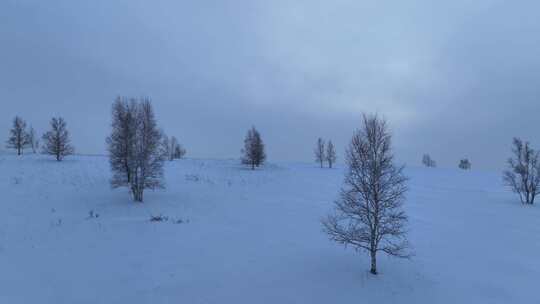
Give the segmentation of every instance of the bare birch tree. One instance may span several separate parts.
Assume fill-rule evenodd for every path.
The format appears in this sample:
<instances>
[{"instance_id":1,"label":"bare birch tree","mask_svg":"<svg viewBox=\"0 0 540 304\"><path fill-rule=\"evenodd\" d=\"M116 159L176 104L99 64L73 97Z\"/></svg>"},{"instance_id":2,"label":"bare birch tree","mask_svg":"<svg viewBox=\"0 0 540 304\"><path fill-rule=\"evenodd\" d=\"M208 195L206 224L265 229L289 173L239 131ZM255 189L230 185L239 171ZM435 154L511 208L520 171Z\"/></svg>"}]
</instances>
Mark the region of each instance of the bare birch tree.
<instances>
[{"instance_id":1,"label":"bare birch tree","mask_svg":"<svg viewBox=\"0 0 540 304\"><path fill-rule=\"evenodd\" d=\"M325 150L325 143L323 139L322 138L318 138L315 149L314 148L315 160L316 162L320 163L320 167L323 168L323 164L326 159Z\"/></svg>"},{"instance_id":2,"label":"bare birch tree","mask_svg":"<svg viewBox=\"0 0 540 304\"><path fill-rule=\"evenodd\" d=\"M39 149L39 140L37 136L33 127L31 126L28 133L28 139L29 145L32 150L33 153L37 153L37 152Z\"/></svg>"},{"instance_id":3,"label":"bare birch tree","mask_svg":"<svg viewBox=\"0 0 540 304\"><path fill-rule=\"evenodd\" d=\"M171 161L173 160L173 155L172 153L173 149L169 140L169 138L162 130L161 133L161 137L162 139L161 144L161 148L163 155L164 159Z\"/></svg>"},{"instance_id":4,"label":"bare birch tree","mask_svg":"<svg viewBox=\"0 0 540 304\"><path fill-rule=\"evenodd\" d=\"M153 189L164 188L163 177L163 167L164 157L160 150L162 132L158 129L150 99L146 98L140 102L138 110L135 141L134 162L135 165L132 172L131 190L135 201L142 202L145 189Z\"/></svg>"},{"instance_id":5,"label":"bare birch tree","mask_svg":"<svg viewBox=\"0 0 540 304\"><path fill-rule=\"evenodd\" d=\"M539 152L531 148L529 142L524 142L518 138L513 138L513 144L514 146L512 150L514 158L508 158L508 170L504 171L503 176L504 181L513 191L519 195L522 204L534 204L534 201L539 190L540 180L540 171Z\"/></svg>"},{"instance_id":6,"label":"bare birch tree","mask_svg":"<svg viewBox=\"0 0 540 304\"><path fill-rule=\"evenodd\" d=\"M112 116L112 133L107 139L111 168L114 174L110 184L114 188L125 186L129 187L135 201L142 202L145 189L155 189L164 187L163 178L163 163L164 159L162 133L158 128L150 100L146 98L141 100L132 99L128 102L126 98L117 98L113 105Z\"/></svg>"},{"instance_id":7,"label":"bare birch tree","mask_svg":"<svg viewBox=\"0 0 540 304\"><path fill-rule=\"evenodd\" d=\"M335 163L337 158L334 146L332 142L333 141L328 141L325 158L326 158L327 163L328 161L329 168L332 168L334 163Z\"/></svg>"},{"instance_id":8,"label":"bare birch tree","mask_svg":"<svg viewBox=\"0 0 540 304\"><path fill-rule=\"evenodd\" d=\"M136 125L138 104L134 98L129 100L125 97L117 97L112 106L112 130L111 134L106 140L109 153L109 161L113 174L110 185L114 188L130 185L131 181L131 174L134 163L134 149L137 123Z\"/></svg>"},{"instance_id":9,"label":"bare birch tree","mask_svg":"<svg viewBox=\"0 0 540 304\"><path fill-rule=\"evenodd\" d=\"M51 130L46 132L43 136L43 143L42 152L45 154L54 155L57 161L61 161L66 156L70 155L74 153L74 149L71 143L68 130L67 129L67 125L65 121L61 116L57 118L52 118L50 124Z\"/></svg>"},{"instance_id":10,"label":"bare birch tree","mask_svg":"<svg viewBox=\"0 0 540 304\"><path fill-rule=\"evenodd\" d=\"M179 142L177 138L174 136L169 137L163 133L162 136L162 145L163 153L166 159L170 161L172 161L176 159L180 159L184 157L186 153L186 151Z\"/></svg>"},{"instance_id":11,"label":"bare birch tree","mask_svg":"<svg viewBox=\"0 0 540 304\"><path fill-rule=\"evenodd\" d=\"M345 179L345 185L342 189L340 199L335 202L335 213L323 220L324 231L329 235L330 239L344 245L353 247L357 250L364 250L369 253L371 260L371 274L377 274L377 253L383 252L391 256L405 258L409 257L405 226L407 222L407 217L402 208L405 198L407 180L402 173L404 167L395 167L391 146L391 135L388 130L386 121L376 116L368 116L364 115L362 128L355 133L346 153L346 161L348 168Z\"/></svg>"},{"instance_id":12,"label":"bare birch tree","mask_svg":"<svg viewBox=\"0 0 540 304\"><path fill-rule=\"evenodd\" d=\"M17 151L17 155L22 155L24 148L28 147L29 143L29 139L26 130L26 123L23 119L17 116L13 120L13 126L10 132L10 136L8 139L6 147L11 149L15 149Z\"/></svg>"}]
</instances>

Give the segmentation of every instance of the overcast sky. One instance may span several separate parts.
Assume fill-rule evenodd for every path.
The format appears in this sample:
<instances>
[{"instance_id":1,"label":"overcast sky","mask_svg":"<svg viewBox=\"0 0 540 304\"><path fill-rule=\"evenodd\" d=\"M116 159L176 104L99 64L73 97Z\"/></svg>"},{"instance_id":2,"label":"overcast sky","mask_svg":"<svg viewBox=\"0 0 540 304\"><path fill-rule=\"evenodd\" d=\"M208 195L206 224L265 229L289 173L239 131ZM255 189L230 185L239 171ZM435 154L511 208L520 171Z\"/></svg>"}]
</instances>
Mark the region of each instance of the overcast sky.
<instances>
[{"instance_id":1,"label":"overcast sky","mask_svg":"<svg viewBox=\"0 0 540 304\"><path fill-rule=\"evenodd\" d=\"M117 95L152 97L159 123L166 132L179 138L191 157L238 158L245 133L252 124L259 129L267 146L269 160L311 160L317 136L334 140L342 161L344 149L364 112L377 112L387 118L393 131L397 158L409 165L418 165L423 153L429 153L442 167L455 167L460 157L470 157L474 167L499 169L508 156L512 136L519 136L540 147L540 1L360 1L273 0L269 1L137 1L133 0L53 1L2 0L0 5L0 127L6 138L13 115L21 115L42 134L52 114L66 117L77 151L81 153L105 153L105 138L110 130L110 105Z\"/></svg>"}]
</instances>

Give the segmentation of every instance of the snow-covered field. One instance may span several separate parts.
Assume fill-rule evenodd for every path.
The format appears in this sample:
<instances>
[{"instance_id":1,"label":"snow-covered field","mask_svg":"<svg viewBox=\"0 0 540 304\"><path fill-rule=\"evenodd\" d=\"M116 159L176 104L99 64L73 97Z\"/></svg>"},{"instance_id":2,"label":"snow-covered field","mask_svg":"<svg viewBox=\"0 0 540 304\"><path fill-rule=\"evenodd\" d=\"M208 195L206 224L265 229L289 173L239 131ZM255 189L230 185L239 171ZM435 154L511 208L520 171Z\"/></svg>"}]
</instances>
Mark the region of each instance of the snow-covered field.
<instances>
[{"instance_id":1,"label":"snow-covered field","mask_svg":"<svg viewBox=\"0 0 540 304\"><path fill-rule=\"evenodd\" d=\"M540 293L536 290L540 277L540 208L524 206L502 186L500 172L459 171L455 169L408 168L406 172L411 179L406 209L410 217L410 239L416 254L411 261L382 257L379 261L380 276L369 275L368 257L330 242L321 231L320 218L329 212L341 186L344 169L320 169L312 163L275 163L253 172L238 165L236 160L183 160L166 163L166 190L146 193L144 204L132 203L125 189L111 190L108 181L110 175L107 157L73 156L60 163L43 156L24 156L0 155L0 303L539 303ZM161 214L169 218L167 222L149 222L150 216ZM90 210L100 216L90 218Z\"/></svg>"}]
</instances>

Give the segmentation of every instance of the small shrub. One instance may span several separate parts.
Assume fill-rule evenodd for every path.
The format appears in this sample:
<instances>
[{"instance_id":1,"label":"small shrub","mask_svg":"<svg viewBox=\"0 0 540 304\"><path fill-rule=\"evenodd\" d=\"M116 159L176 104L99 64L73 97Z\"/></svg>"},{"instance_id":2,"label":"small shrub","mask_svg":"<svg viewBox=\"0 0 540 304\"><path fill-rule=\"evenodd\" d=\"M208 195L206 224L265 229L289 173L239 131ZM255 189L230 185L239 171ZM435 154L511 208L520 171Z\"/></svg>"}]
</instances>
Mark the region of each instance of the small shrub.
<instances>
[{"instance_id":1,"label":"small shrub","mask_svg":"<svg viewBox=\"0 0 540 304\"><path fill-rule=\"evenodd\" d=\"M97 218L99 217L99 214L95 212L93 211L95 210L90 210L89 213L88 219Z\"/></svg>"},{"instance_id":2,"label":"small shrub","mask_svg":"<svg viewBox=\"0 0 540 304\"><path fill-rule=\"evenodd\" d=\"M461 159L458 166L460 169L467 170L471 169L471 164L469 160L465 158L466 159Z\"/></svg>"},{"instance_id":3,"label":"small shrub","mask_svg":"<svg viewBox=\"0 0 540 304\"><path fill-rule=\"evenodd\" d=\"M163 222L168 221L168 217L164 216L160 214L161 215L151 215L150 220L150 222Z\"/></svg>"}]
</instances>

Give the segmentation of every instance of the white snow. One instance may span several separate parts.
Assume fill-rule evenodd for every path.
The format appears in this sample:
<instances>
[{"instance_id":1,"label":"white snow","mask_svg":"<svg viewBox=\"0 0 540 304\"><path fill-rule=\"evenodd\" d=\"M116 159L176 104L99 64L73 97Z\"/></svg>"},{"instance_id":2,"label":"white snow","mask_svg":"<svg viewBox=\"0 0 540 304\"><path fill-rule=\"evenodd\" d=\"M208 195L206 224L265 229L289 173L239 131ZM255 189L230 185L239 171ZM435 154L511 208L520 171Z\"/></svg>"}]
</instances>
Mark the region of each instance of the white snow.
<instances>
[{"instance_id":1,"label":"white snow","mask_svg":"<svg viewBox=\"0 0 540 304\"><path fill-rule=\"evenodd\" d=\"M343 168L321 170L316 163L279 163L268 165L262 170L251 171L239 166L237 160L184 160L166 163L166 190L146 193L144 204L132 203L126 189L111 190L108 183L110 174L107 157L76 156L59 163L44 156L28 156L0 155L0 303L539 303L540 297L536 289L540 275L540 208L521 205L516 197L502 186L500 172L461 171L452 169L407 168L410 190L406 207L410 220L410 239L416 254L411 261L381 257L379 263L380 276L370 276L368 256L332 243L321 230L320 219L330 211L343 180ZM149 222L150 216L161 214L170 218L167 222ZM88 218L91 210L98 214L99 218Z\"/></svg>"}]
</instances>

